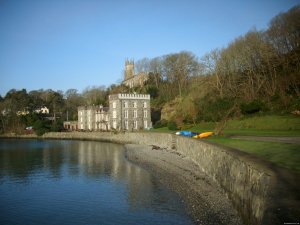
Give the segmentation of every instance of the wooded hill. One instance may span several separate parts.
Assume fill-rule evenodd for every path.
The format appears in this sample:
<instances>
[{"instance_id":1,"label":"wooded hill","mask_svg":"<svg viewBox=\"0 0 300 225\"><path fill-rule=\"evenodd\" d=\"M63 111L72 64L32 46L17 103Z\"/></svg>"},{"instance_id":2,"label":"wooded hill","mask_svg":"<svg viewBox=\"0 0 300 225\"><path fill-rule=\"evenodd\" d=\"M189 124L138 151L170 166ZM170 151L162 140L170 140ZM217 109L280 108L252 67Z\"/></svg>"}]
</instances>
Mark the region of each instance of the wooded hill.
<instances>
[{"instance_id":1,"label":"wooded hill","mask_svg":"<svg viewBox=\"0 0 300 225\"><path fill-rule=\"evenodd\" d=\"M300 6L292 7L288 12L279 14L271 20L268 29L261 31L253 29L244 35L235 39L226 48L213 50L199 59L191 52L182 52L149 59L145 58L136 63L137 71L149 72L151 78L147 85L141 90L149 93L153 96L152 106L161 112L162 119L175 121L177 125L184 123L196 123L202 121L226 121L227 118L260 112L279 113L297 113L300 108Z\"/></svg>"},{"instance_id":2,"label":"wooded hill","mask_svg":"<svg viewBox=\"0 0 300 225\"><path fill-rule=\"evenodd\" d=\"M261 112L273 114L284 114L289 113L300 114L300 5L291 8L288 12L279 14L271 20L268 29L260 31L253 29L244 35L235 39L226 48L215 49L199 58L191 52L184 51L157 57L150 59L146 58L139 60L135 63L136 73L143 72L149 74L149 79L144 86L131 89L121 84L108 87L96 87L88 88L80 94L76 89L70 89L64 93L59 91L47 90L38 90L27 93L25 89L19 91L14 89L8 92L4 98L0 97L0 116L1 120L0 129L3 132L22 130L29 125L44 126L46 131L51 130L59 130L64 119L77 120L77 107L81 105L103 104L107 105L108 95L116 93L147 93L151 94L152 120L155 127L164 126L168 123L175 127L180 126L184 123L191 123L195 124L202 121L219 121L219 131L223 128L228 118ZM57 116L58 120L44 125L40 124L45 120L30 112L43 105L49 107L51 116ZM16 116L17 111L27 110L31 113L26 116Z\"/></svg>"}]
</instances>

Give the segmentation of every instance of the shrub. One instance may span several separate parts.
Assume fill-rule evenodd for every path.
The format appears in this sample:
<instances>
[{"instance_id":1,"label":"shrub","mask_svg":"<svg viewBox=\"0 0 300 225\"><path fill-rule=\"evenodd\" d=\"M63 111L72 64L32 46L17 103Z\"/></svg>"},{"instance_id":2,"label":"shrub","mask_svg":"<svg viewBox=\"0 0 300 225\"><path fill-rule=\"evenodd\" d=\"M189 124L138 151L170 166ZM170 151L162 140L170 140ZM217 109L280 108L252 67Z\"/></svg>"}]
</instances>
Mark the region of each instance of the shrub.
<instances>
[{"instance_id":1,"label":"shrub","mask_svg":"<svg viewBox=\"0 0 300 225\"><path fill-rule=\"evenodd\" d=\"M169 130L177 130L177 128L178 130L177 125L175 121L169 121L167 126Z\"/></svg>"},{"instance_id":2,"label":"shrub","mask_svg":"<svg viewBox=\"0 0 300 225\"><path fill-rule=\"evenodd\" d=\"M257 100L253 100L252 102L248 103L242 103L240 106L241 111L244 115L249 114L253 114L258 112L262 110L264 106L264 105L261 101Z\"/></svg>"},{"instance_id":3,"label":"shrub","mask_svg":"<svg viewBox=\"0 0 300 225\"><path fill-rule=\"evenodd\" d=\"M44 133L49 132L50 128L49 127L49 123L48 121L40 120L36 120L33 125L33 128L36 134L39 136L43 135Z\"/></svg>"},{"instance_id":4,"label":"shrub","mask_svg":"<svg viewBox=\"0 0 300 225\"><path fill-rule=\"evenodd\" d=\"M197 121L203 121L201 120L208 121L215 121L213 122L221 121L228 112L234 105L234 101L233 99L225 98L217 98L215 99L208 100L206 101L205 99L201 100L202 101L198 103L198 108Z\"/></svg>"},{"instance_id":5,"label":"shrub","mask_svg":"<svg viewBox=\"0 0 300 225\"><path fill-rule=\"evenodd\" d=\"M167 126L167 124L168 124L166 120L159 120L161 121L157 121L153 127L156 129L157 128L159 128Z\"/></svg>"}]
</instances>

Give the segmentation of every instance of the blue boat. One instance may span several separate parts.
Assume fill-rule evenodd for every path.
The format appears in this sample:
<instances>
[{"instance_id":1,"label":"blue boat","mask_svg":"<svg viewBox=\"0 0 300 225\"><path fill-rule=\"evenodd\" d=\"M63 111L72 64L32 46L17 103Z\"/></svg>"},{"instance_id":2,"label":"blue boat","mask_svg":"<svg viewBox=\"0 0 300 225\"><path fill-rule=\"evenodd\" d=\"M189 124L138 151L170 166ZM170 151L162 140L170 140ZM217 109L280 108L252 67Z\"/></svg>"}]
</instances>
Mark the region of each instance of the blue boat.
<instances>
[{"instance_id":1,"label":"blue boat","mask_svg":"<svg viewBox=\"0 0 300 225\"><path fill-rule=\"evenodd\" d=\"M177 134L175 135L179 135L188 137L192 137L197 135L199 134L194 132L188 131L180 131L175 133Z\"/></svg>"}]
</instances>

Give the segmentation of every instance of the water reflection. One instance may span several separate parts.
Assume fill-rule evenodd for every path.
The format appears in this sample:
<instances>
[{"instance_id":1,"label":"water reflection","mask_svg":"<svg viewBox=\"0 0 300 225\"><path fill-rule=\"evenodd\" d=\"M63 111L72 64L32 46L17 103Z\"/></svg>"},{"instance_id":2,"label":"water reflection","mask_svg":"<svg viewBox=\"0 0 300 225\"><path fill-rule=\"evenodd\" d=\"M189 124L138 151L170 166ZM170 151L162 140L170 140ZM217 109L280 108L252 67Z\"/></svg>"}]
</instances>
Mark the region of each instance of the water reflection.
<instances>
[{"instance_id":1,"label":"water reflection","mask_svg":"<svg viewBox=\"0 0 300 225\"><path fill-rule=\"evenodd\" d=\"M190 224L191 222L182 211L183 207L177 196L164 188L146 171L130 163L124 159L124 150L122 145L89 141L23 140L0 140L0 210L5 208L4 212L10 215L11 211L7 211L7 206L10 202L13 207L17 207L15 203L24 198L29 205L38 204L35 209L41 211L41 205L49 205L49 209L45 206L45 215L54 209L60 212L64 211L66 202L72 203L72 206L68 206L72 211L72 225L75 219L74 214L78 208L80 212L85 208L89 208L87 215L95 216L93 210L102 212L110 208L122 215L123 225L125 220L141 219L144 224L155 224L160 223L157 218L153 219L153 215L160 213L166 214L171 217L164 216L164 223L167 224L169 219L169 224L175 223L180 224ZM27 185L27 189L20 194L19 190L13 195L12 189L17 184ZM96 213L100 221L110 221L111 216L103 218L102 214ZM31 197L33 192L36 199L44 199L33 203ZM60 223L64 224L68 216L63 214ZM37 190L44 195L39 197ZM18 208L14 208L14 212L18 213ZM3 217L8 221L11 217ZM59 194L59 199L53 200ZM150 219L145 222L144 217ZM40 211L38 215L44 215ZM83 218L77 218L77 222ZM0 220L1 224L5 221ZM134 212L131 216L130 212Z\"/></svg>"},{"instance_id":2,"label":"water reflection","mask_svg":"<svg viewBox=\"0 0 300 225\"><path fill-rule=\"evenodd\" d=\"M57 141L21 140L6 140L5 142L1 141L0 144L0 166L1 176L14 176L26 180L27 177L41 169L49 171L53 177L61 177L63 172L62 168L64 164L67 164L68 172L71 175L77 176L83 173L87 176L95 177L108 176L118 179L129 179L134 176L136 178L141 179L141 169L124 161L123 147L117 144L82 141Z\"/></svg>"}]
</instances>

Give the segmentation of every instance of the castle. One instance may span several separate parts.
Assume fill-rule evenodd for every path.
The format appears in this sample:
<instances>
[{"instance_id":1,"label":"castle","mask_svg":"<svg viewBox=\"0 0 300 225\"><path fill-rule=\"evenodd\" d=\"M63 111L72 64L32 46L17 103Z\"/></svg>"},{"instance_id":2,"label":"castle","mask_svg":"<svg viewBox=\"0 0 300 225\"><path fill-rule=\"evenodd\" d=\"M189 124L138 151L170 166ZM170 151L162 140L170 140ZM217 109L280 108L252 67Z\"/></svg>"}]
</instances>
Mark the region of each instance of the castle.
<instances>
[{"instance_id":1,"label":"castle","mask_svg":"<svg viewBox=\"0 0 300 225\"><path fill-rule=\"evenodd\" d=\"M114 130L127 130L132 131L137 130L148 129L152 127L151 119L150 100L150 94L115 94L109 96L109 107L97 106L86 106L78 107L78 130L86 130L105 131L113 129Z\"/></svg>"},{"instance_id":2,"label":"castle","mask_svg":"<svg viewBox=\"0 0 300 225\"><path fill-rule=\"evenodd\" d=\"M134 72L134 61L132 60L127 60L126 59L125 64L124 81L121 83L131 88L139 86L143 86L145 82L149 79L149 76L145 73L142 72L135 75Z\"/></svg>"},{"instance_id":3,"label":"castle","mask_svg":"<svg viewBox=\"0 0 300 225\"><path fill-rule=\"evenodd\" d=\"M137 130L148 129L152 127L150 105L150 94L135 94L115 94L109 96L109 107L97 106L82 106L78 107L78 121L77 125L71 125L69 121L64 124L66 129L73 127L80 130L98 131L117 130L128 130L132 131ZM134 64L133 60L125 60L125 71L123 84L131 88L139 86L143 86L148 79L148 75L144 73L139 73L134 76Z\"/></svg>"}]
</instances>

